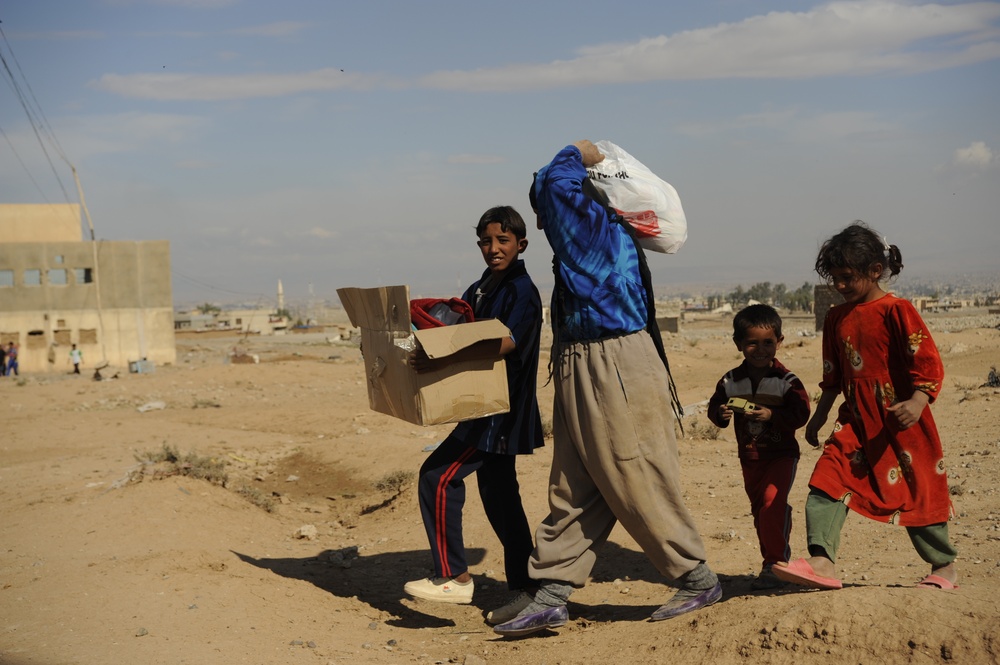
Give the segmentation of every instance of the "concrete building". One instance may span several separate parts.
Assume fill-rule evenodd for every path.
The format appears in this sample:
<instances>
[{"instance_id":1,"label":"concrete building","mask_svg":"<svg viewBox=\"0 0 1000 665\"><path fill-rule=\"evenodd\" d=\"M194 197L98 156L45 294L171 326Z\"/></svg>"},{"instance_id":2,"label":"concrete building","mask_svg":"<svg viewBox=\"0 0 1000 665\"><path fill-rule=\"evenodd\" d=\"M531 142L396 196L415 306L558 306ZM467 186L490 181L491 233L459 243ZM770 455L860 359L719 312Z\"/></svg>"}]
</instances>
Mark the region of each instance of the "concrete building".
<instances>
[{"instance_id":1,"label":"concrete building","mask_svg":"<svg viewBox=\"0 0 1000 665\"><path fill-rule=\"evenodd\" d=\"M79 206L75 204L0 205L0 344L15 343L19 348L19 364L22 372L68 371L68 353L74 342L84 354L84 370L104 364L126 370L132 362L145 360L154 365L176 362L169 249L169 241L83 241Z\"/></svg>"},{"instance_id":2,"label":"concrete building","mask_svg":"<svg viewBox=\"0 0 1000 665\"><path fill-rule=\"evenodd\" d=\"M201 332L215 330L225 330L249 334L260 334L267 335L284 334L289 328L288 317L280 316L267 309L230 309L222 308L218 311L209 313L193 311L178 312L174 317L174 330Z\"/></svg>"}]
</instances>

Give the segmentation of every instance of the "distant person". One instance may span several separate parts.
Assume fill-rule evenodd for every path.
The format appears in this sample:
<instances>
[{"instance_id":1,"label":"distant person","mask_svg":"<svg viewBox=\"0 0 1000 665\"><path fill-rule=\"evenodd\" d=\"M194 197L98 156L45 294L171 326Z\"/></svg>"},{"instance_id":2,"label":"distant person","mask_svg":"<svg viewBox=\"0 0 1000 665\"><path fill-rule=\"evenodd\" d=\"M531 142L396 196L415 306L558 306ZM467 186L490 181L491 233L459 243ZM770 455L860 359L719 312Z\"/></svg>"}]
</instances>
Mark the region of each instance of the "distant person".
<instances>
[{"instance_id":1,"label":"distant person","mask_svg":"<svg viewBox=\"0 0 1000 665\"><path fill-rule=\"evenodd\" d=\"M529 454L544 443L536 391L542 312L540 296L519 256L527 248L526 225L517 211L507 205L485 211L476 228L479 248L487 267L481 278L472 284L461 298L472 307L476 320L499 319L512 333L502 341L499 353L505 360L510 402L510 412L459 423L448 437L430 454L419 470L418 488L420 508L431 551L436 576L406 583L403 591L413 597L431 601L466 604L472 601L474 586L468 567L462 533L462 514L465 501L465 478L475 472L484 511L503 548L507 586L515 594L510 605L490 613L486 620L494 624L512 618L531 598L520 592L533 584L528 575L528 559L533 548L531 530L522 505L515 465L516 455ZM419 373L468 356L458 353L442 361L431 360L420 350L411 355L410 363Z\"/></svg>"},{"instance_id":2,"label":"distant person","mask_svg":"<svg viewBox=\"0 0 1000 665\"><path fill-rule=\"evenodd\" d=\"M773 307L756 303L740 310L733 319L733 339L745 360L720 379L708 405L708 417L718 427L725 428L733 421L745 491L749 499L762 560L761 570L750 586L756 590L777 588L786 584L772 573L773 564L788 561L790 554L791 509L788 503L788 495L794 480L800 453L795 431L806 424L810 410L809 396L800 380L780 363L775 356L783 341L781 317ZM750 410L734 409L727 405L730 398L748 400L754 407Z\"/></svg>"},{"instance_id":3,"label":"distant person","mask_svg":"<svg viewBox=\"0 0 1000 665\"><path fill-rule=\"evenodd\" d=\"M6 349L0 343L0 377L6 376Z\"/></svg>"},{"instance_id":4,"label":"distant person","mask_svg":"<svg viewBox=\"0 0 1000 665\"><path fill-rule=\"evenodd\" d=\"M73 373L78 375L81 373L80 369L83 359L82 352L78 349L76 344L73 344L69 354L70 361L73 366Z\"/></svg>"},{"instance_id":5,"label":"distant person","mask_svg":"<svg viewBox=\"0 0 1000 665\"><path fill-rule=\"evenodd\" d=\"M9 342L6 357L6 376L19 376L18 347L14 342Z\"/></svg>"},{"instance_id":6,"label":"distant person","mask_svg":"<svg viewBox=\"0 0 1000 665\"><path fill-rule=\"evenodd\" d=\"M992 366L990 371L988 374L987 381L980 388L989 387L994 387L992 388L1000 387L1000 374L998 374L996 366Z\"/></svg>"},{"instance_id":7,"label":"distant person","mask_svg":"<svg viewBox=\"0 0 1000 665\"><path fill-rule=\"evenodd\" d=\"M862 222L855 222L822 244L814 267L846 300L829 311L824 322L822 395L804 434L811 445L820 446L819 433L839 393L844 396L833 431L825 443L812 475L806 505L806 524L809 558L774 565L773 571L780 579L819 589L841 589L835 568L842 529L849 510L874 520L904 527L920 558L931 565L930 573L915 585L922 588L956 589L957 573L954 562L958 552L949 537L948 524L952 511L941 441L928 405L940 392L944 375L942 361L925 323L911 303L883 290L879 281L896 276L903 267L900 251Z\"/></svg>"},{"instance_id":8,"label":"distant person","mask_svg":"<svg viewBox=\"0 0 1000 665\"><path fill-rule=\"evenodd\" d=\"M529 605L493 631L504 636L520 636L564 625L568 620L567 599L589 580L599 550L619 521L659 571L680 589L649 617L654 621L673 618L717 602L723 594L717 577L706 564L705 546L684 501L675 431L675 409L680 412L656 323L651 281L645 257L628 223L602 203L595 187L590 194L587 168L605 159L594 143L584 140L563 148L537 173L528 197L554 254L552 381L555 389L553 420L553 456L549 479L549 514L536 531L536 546L529 562L529 574L540 586Z\"/></svg>"}]
</instances>

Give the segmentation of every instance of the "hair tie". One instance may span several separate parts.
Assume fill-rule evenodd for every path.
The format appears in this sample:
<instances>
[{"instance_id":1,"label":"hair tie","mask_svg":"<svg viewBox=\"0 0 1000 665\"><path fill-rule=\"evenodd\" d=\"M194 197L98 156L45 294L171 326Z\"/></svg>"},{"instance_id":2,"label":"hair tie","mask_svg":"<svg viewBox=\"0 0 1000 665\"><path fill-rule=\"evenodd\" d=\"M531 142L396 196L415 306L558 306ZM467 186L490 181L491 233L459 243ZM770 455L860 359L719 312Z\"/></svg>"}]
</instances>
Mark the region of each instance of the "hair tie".
<instances>
[{"instance_id":1,"label":"hair tie","mask_svg":"<svg viewBox=\"0 0 1000 665\"><path fill-rule=\"evenodd\" d=\"M891 246L887 238L887 236L882 237L884 248L887 252L891 250Z\"/></svg>"}]
</instances>

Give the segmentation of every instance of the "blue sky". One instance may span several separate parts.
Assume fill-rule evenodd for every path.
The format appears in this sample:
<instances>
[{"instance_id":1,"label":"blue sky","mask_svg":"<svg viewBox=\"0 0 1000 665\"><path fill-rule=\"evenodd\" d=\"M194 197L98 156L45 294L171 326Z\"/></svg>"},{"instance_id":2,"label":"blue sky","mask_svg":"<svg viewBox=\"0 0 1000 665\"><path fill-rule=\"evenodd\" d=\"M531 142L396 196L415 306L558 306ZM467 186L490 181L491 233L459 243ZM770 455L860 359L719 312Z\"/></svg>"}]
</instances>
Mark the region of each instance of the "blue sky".
<instances>
[{"instance_id":1,"label":"blue sky","mask_svg":"<svg viewBox=\"0 0 1000 665\"><path fill-rule=\"evenodd\" d=\"M528 214L527 190L533 173L566 144L582 138L612 140L677 188L688 220L689 240L677 255L649 255L655 284L786 282L791 288L816 279L811 270L819 243L854 219L864 219L902 249L905 279L999 268L1000 239L1000 3L870 1L822 3L731 0L635 2L547 1L488 3L450 1L346 3L328 0L34 0L0 3L1 51L24 92L27 84L58 144L40 142L5 73L0 94L0 201L10 203L78 202L72 176L60 152L77 168L98 239L170 240L175 300L229 302L272 296L281 278L287 299L334 298L337 287L408 283L415 295L461 292L483 269L472 227L486 208L507 203ZM551 286L550 251L531 223L527 264L543 291Z\"/></svg>"}]
</instances>

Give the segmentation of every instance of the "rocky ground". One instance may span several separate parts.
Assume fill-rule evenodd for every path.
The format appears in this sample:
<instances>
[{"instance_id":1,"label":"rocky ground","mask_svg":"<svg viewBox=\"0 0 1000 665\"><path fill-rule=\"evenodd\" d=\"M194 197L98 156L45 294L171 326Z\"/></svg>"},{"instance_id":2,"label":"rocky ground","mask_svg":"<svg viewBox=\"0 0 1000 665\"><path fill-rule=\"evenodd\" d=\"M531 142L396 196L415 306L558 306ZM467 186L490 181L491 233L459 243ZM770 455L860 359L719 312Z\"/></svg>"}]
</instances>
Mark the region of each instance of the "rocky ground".
<instances>
[{"instance_id":1,"label":"rocky ground","mask_svg":"<svg viewBox=\"0 0 1000 665\"><path fill-rule=\"evenodd\" d=\"M703 531L712 565L724 581L724 600L710 608L669 622L649 623L646 617L672 593L627 535L617 528L595 568L592 582L570 598L570 622L562 629L518 640L499 638L483 621L483 614L505 600L501 552L472 489L466 510L466 540L477 587L472 606L442 606L402 597L403 582L429 574L430 559L416 503L413 477L428 449L447 435L448 426L421 428L369 411L361 359L355 344L321 334L239 338L178 337L178 363L97 383L85 375L48 374L0 380L3 417L0 429L0 664L187 663L485 663L492 664L628 662L741 663L996 663L1000 655L1000 510L995 480L1000 472L1000 389L982 387L991 366L1000 364L1000 335L994 315L969 317L928 317L948 373L945 390L932 408L942 432L956 513L951 532L960 550L960 589L950 592L913 588L926 571L902 530L851 516L845 529L840 570L847 588L835 592L749 589L759 556L730 431L715 431L699 411L720 375L740 360L729 338L729 320L712 317L684 322L681 332L664 337L684 405L690 406L681 452L686 498ZM820 339L807 318L787 320L782 360L818 394ZM533 524L545 517L550 445L519 464L526 509ZM804 548L802 507L815 452L806 445L793 494L795 555ZM543 410L551 408L551 389L542 388ZM260 362L233 362L232 351Z\"/></svg>"}]
</instances>

